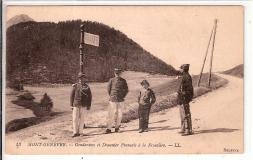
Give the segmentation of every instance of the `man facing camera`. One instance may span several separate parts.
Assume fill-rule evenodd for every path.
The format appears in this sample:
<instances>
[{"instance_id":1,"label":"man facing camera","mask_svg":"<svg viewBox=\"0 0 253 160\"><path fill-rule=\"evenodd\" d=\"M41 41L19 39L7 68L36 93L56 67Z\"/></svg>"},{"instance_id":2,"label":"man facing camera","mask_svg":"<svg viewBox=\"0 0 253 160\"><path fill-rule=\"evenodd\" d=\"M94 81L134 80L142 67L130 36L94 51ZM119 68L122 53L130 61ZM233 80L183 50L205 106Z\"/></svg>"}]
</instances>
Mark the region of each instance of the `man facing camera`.
<instances>
[{"instance_id":1,"label":"man facing camera","mask_svg":"<svg viewBox=\"0 0 253 160\"><path fill-rule=\"evenodd\" d=\"M76 137L81 135L82 133L83 135L84 118L86 114L86 110L90 110L92 98L92 96L90 88L86 83L86 78L85 74L81 73L79 73L78 76L79 82L72 85L73 86L72 91L70 97L70 104L72 108L73 112L73 133L72 137Z\"/></svg>"},{"instance_id":2,"label":"man facing camera","mask_svg":"<svg viewBox=\"0 0 253 160\"><path fill-rule=\"evenodd\" d=\"M150 112L151 108L151 106L155 103L156 99L154 91L151 88L150 90L150 85L148 81L147 80L143 80L141 83L141 85L143 88L139 93L138 99L139 109L138 107L139 123L139 129L140 129L139 133L146 132L148 131L149 117Z\"/></svg>"},{"instance_id":3,"label":"man facing camera","mask_svg":"<svg viewBox=\"0 0 253 160\"><path fill-rule=\"evenodd\" d=\"M115 77L109 80L108 87L109 100L108 115L107 127L106 134L111 133L112 127L116 120L115 128L115 132L118 132L121 123L122 117L122 109L124 106L124 99L126 96L128 92L128 86L126 80L121 77L122 70L115 67L114 72Z\"/></svg>"}]
</instances>

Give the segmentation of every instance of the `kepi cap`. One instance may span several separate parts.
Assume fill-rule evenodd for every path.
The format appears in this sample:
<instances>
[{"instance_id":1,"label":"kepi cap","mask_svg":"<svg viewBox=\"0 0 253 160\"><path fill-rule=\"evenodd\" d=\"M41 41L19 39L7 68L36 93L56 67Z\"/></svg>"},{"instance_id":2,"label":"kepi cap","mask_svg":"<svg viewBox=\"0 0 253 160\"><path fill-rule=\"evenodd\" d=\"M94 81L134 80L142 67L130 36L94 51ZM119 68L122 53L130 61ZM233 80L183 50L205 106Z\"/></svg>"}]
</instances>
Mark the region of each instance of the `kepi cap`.
<instances>
[{"instance_id":1,"label":"kepi cap","mask_svg":"<svg viewBox=\"0 0 253 160\"><path fill-rule=\"evenodd\" d=\"M119 68L114 68L114 73L121 73L123 71Z\"/></svg>"},{"instance_id":2,"label":"kepi cap","mask_svg":"<svg viewBox=\"0 0 253 160\"><path fill-rule=\"evenodd\" d=\"M189 69L190 64L182 64L180 67L180 69Z\"/></svg>"},{"instance_id":3,"label":"kepi cap","mask_svg":"<svg viewBox=\"0 0 253 160\"><path fill-rule=\"evenodd\" d=\"M147 80L143 80L140 84L142 85L147 84L149 86L150 86L149 82Z\"/></svg>"},{"instance_id":4,"label":"kepi cap","mask_svg":"<svg viewBox=\"0 0 253 160\"><path fill-rule=\"evenodd\" d=\"M86 75L84 73L80 72L78 74L78 78L85 77L86 79Z\"/></svg>"}]
</instances>

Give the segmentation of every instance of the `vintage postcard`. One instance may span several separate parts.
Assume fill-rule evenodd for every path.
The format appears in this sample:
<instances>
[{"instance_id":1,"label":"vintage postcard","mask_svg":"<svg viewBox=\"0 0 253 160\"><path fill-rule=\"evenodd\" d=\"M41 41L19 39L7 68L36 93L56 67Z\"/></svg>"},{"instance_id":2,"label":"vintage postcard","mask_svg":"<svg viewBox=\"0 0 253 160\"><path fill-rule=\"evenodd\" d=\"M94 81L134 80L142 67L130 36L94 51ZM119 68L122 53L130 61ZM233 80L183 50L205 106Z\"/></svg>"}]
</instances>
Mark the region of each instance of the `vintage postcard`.
<instances>
[{"instance_id":1,"label":"vintage postcard","mask_svg":"<svg viewBox=\"0 0 253 160\"><path fill-rule=\"evenodd\" d=\"M193 6L147 5L74 5L7 5L5 9L5 38L3 43L5 47L4 58L5 69L3 94L5 115L5 153L11 155L74 154L240 154L244 153L244 103L243 99L244 69L244 7L239 5L229 6Z\"/></svg>"}]
</instances>

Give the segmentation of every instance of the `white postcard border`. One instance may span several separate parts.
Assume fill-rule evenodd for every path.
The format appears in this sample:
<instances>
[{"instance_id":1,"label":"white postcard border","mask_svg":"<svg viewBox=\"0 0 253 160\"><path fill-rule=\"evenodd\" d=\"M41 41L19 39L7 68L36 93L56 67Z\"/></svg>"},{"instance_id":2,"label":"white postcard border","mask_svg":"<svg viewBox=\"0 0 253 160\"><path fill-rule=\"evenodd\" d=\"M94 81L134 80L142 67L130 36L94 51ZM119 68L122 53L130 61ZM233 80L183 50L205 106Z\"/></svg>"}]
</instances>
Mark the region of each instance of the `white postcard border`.
<instances>
[{"instance_id":1,"label":"white postcard border","mask_svg":"<svg viewBox=\"0 0 253 160\"><path fill-rule=\"evenodd\" d=\"M244 154L208 154L202 155L190 154L192 155L180 154L156 155L49 155L6 155L4 150L5 142L5 101L5 96L6 95L2 94L2 146L3 159L10 160L17 160L15 159L24 160L34 159L43 160L55 160L59 159L64 160L83 160L99 160L103 157L103 160L116 160L120 159L124 160L131 159L136 159L145 158L146 160L150 160L155 158L164 159L182 160L197 159L207 159L205 160L214 159L225 159L234 160L243 159L248 160L253 159L252 134L251 124L253 121L252 114L253 99L252 101L251 95L253 95L253 86L251 82L253 81L252 67L253 59L253 50L252 46L253 38L252 26L253 18L253 1L85 1L87 2L81 1L24 1L10 0L8 1L4 0L2 8L2 30L3 38L2 45L3 43L2 52L2 93L5 93L5 80L6 48L5 43L6 35L5 16L6 6L11 5L241 5L245 7L244 18L244 66L245 70L244 85L244 147Z\"/></svg>"}]
</instances>

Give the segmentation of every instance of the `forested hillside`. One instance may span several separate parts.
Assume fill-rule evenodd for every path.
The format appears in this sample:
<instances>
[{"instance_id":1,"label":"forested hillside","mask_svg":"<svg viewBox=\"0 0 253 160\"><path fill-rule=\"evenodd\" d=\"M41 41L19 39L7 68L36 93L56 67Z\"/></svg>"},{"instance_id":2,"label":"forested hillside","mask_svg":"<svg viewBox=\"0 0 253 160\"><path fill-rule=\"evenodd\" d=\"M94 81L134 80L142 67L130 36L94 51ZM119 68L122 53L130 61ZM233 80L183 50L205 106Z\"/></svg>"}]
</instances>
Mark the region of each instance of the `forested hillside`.
<instances>
[{"instance_id":1,"label":"forested hillside","mask_svg":"<svg viewBox=\"0 0 253 160\"><path fill-rule=\"evenodd\" d=\"M8 28L7 33L7 56L6 64L7 68L7 80L11 81L15 79L20 79L24 83L40 83L44 82L49 83L72 83L76 81L76 77L79 70L79 57L80 25L84 24L86 33L87 32L100 35L100 46L96 47L88 45L85 45L86 62L85 67L85 71L88 77L89 81L106 81L113 76L113 67L120 67L125 70L139 71L153 73L159 73L169 75L175 75L176 73L175 69L161 60L152 55L132 40L128 38L125 34L106 25L100 23L88 21L74 20L76 21L69 21L56 23L46 22L25 22L14 25Z\"/></svg>"}]
</instances>

